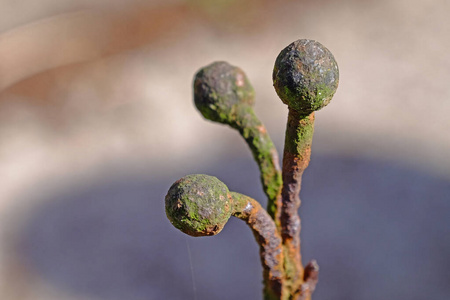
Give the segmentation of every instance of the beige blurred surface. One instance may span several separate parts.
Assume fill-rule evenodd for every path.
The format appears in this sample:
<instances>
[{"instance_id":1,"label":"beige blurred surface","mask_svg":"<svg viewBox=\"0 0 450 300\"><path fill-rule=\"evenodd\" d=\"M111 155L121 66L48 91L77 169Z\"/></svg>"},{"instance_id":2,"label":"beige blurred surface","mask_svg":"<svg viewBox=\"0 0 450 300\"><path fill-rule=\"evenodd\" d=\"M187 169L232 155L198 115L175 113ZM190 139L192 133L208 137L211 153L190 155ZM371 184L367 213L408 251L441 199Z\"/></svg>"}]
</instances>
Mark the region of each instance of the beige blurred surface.
<instances>
[{"instance_id":1,"label":"beige blurred surface","mask_svg":"<svg viewBox=\"0 0 450 300\"><path fill-rule=\"evenodd\" d=\"M22 1L0 0L0 133L0 299L68 299L72 297L28 274L26 268L14 257L14 237L29 209L39 204L30 201L30 194L50 194L70 184L84 183L105 173L113 166L124 166L132 172L146 172L149 165L163 175L180 166L188 169L199 163L206 164L220 153L246 150L231 130L204 121L194 109L191 98L192 76L198 68L216 60L226 60L243 68L253 83L257 94L256 110L267 126L277 144L281 146L287 110L277 98L271 84L271 71L276 56L281 49L298 38L317 39L332 51L340 67L340 85L331 105L318 113L314 151L373 157L400 162L450 179L450 117L450 57L449 52L450 4L447 0L379 1L259 1L219 1L215 3L203 1L58 1L54 0ZM43 180L54 184L42 186Z\"/></svg>"}]
</instances>

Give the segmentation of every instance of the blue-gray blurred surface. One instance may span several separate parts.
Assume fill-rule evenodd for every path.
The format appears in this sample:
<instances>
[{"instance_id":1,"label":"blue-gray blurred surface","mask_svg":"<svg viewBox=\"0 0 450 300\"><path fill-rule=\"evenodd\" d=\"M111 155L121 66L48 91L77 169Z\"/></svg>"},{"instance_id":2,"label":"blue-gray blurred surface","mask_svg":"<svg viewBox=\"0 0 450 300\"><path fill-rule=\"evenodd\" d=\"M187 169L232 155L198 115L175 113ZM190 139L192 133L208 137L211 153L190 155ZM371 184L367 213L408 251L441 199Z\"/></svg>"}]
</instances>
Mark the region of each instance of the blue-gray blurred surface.
<instances>
[{"instance_id":1,"label":"blue-gray blurred surface","mask_svg":"<svg viewBox=\"0 0 450 300\"><path fill-rule=\"evenodd\" d=\"M174 229L165 217L163 199L168 188L177 178L150 176L126 176L120 179L120 172L110 181L106 179L85 189L70 190L55 196L33 213L24 229L19 248L22 256L34 270L50 282L76 295L94 296L98 299L119 299L261 299L261 269L259 265L258 249L249 229L239 220L232 219L219 236L207 238L190 238ZM450 217L450 182L392 162L366 160L361 158L318 155L313 155L312 162L305 175L301 194L303 201L301 209L303 254L304 260L317 259L321 267L320 280L314 299L395 299L399 300L446 299L450 293ZM231 189L262 199L256 167L252 161L246 158L224 156L220 165L200 166L192 171L214 175L223 180ZM191 270L187 246L190 247L193 270Z\"/></svg>"}]
</instances>

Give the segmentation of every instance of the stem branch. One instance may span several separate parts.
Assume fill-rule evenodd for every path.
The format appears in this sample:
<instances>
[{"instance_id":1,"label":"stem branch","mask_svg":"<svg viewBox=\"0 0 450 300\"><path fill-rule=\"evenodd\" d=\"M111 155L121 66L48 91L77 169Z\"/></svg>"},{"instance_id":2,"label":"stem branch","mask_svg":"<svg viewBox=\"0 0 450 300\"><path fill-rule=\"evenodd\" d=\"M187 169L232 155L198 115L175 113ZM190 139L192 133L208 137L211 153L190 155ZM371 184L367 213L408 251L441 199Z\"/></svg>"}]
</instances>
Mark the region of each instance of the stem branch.
<instances>
[{"instance_id":1,"label":"stem branch","mask_svg":"<svg viewBox=\"0 0 450 300\"><path fill-rule=\"evenodd\" d=\"M260 176L264 192L268 198L267 211L272 218L277 222L281 208L281 199L282 177L280 165L277 151L265 127L255 114L252 107L242 105L239 109L238 117L236 119L230 126L238 130L248 145L257 163L260 170Z\"/></svg>"},{"instance_id":2,"label":"stem branch","mask_svg":"<svg viewBox=\"0 0 450 300\"><path fill-rule=\"evenodd\" d=\"M287 294L284 290L284 274L283 265L284 259L280 236L273 220L257 201L245 195L234 192L230 192L233 203L233 211L232 215L246 222L251 229L260 248L260 257L263 268L264 288L264 300L273 300L286 299Z\"/></svg>"},{"instance_id":3,"label":"stem branch","mask_svg":"<svg viewBox=\"0 0 450 300\"><path fill-rule=\"evenodd\" d=\"M285 265L287 282L288 288L291 292L293 299L296 299L295 291L298 290L303 281L303 269L301 261L300 248L300 232L301 226L298 211L301 202L299 195L301 186L302 174L309 164L311 149L312 138L314 130L314 112L306 116L290 108L289 110L286 133L283 161L283 171L282 206L280 219L281 227L281 232L285 254L286 261Z\"/></svg>"}]
</instances>

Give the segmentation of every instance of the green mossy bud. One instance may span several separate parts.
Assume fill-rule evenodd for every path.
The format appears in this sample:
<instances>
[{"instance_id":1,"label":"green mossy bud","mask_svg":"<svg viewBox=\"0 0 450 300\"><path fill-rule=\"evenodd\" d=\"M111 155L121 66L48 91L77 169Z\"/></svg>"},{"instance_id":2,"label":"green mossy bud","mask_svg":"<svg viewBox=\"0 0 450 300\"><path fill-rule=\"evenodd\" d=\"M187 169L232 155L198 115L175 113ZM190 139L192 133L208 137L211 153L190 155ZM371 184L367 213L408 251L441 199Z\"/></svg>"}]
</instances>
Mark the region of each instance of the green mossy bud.
<instances>
[{"instance_id":1,"label":"green mossy bud","mask_svg":"<svg viewBox=\"0 0 450 300\"><path fill-rule=\"evenodd\" d=\"M290 109L293 109L303 114L309 114L320 109L328 104L331 100L338 86L339 78L339 73L338 66L331 52L321 44L312 40L302 39L294 42L281 51L276 60L273 73L273 80L275 89L278 95L284 103L288 105Z\"/></svg>"},{"instance_id":2,"label":"green mossy bud","mask_svg":"<svg viewBox=\"0 0 450 300\"><path fill-rule=\"evenodd\" d=\"M188 175L175 182L170 188L165 198L165 204L166 214L168 218L175 227L187 234L193 236L207 236L214 235L220 232L226 224L232 213L232 206L230 202L229 190L225 184L215 177L206 175L197 174L193 175Z\"/></svg>"},{"instance_id":3,"label":"green mossy bud","mask_svg":"<svg viewBox=\"0 0 450 300\"><path fill-rule=\"evenodd\" d=\"M205 118L216 122L228 124L233 124L238 117L237 115L242 110L242 106L254 106L254 90L244 72L239 68L231 65L226 62L215 62L197 71L194 80L194 101L197 108Z\"/></svg>"}]
</instances>

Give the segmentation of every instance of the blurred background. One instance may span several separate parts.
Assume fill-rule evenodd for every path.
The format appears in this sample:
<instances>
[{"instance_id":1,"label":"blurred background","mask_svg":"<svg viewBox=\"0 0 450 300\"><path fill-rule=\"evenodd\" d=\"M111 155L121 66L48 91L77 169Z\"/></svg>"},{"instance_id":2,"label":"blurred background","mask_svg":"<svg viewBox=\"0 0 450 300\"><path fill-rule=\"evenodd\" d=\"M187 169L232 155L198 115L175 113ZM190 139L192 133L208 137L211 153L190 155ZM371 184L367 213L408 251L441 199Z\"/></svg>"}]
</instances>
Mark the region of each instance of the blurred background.
<instances>
[{"instance_id":1,"label":"blurred background","mask_svg":"<svg viewBox=\"0 0 450 300\"><path fill-rule=\"evenodd\" d=\"M318 1L220 0L127 0L0 0L0 299L11 300L261 299L262 280L257 247L248 227L233 219L219 236L208 238L190 238L175 230L165 218L163 198L170 185L185 174L202 173L217 176L233 190L250 195L265 204L257 168L245 144L234 130L204 120L192 105L192 77L199 68L216 60L225 60L244 69L255 87L257 97L256 112L266 125L280 153L282 149L287 110L275 94L271 80L272 66L280 50L299 37L321 41L334 55L340 67L340 86L331 104L317 114L312 161L305 174L302 192L302 251L304 263L315 257L321 266L320 280L314 299L409 299L448 299L450 295L450 53L450 2L445 0Z\"/></svg>"}]
</instances>

